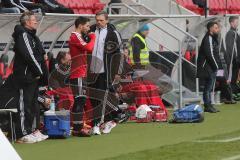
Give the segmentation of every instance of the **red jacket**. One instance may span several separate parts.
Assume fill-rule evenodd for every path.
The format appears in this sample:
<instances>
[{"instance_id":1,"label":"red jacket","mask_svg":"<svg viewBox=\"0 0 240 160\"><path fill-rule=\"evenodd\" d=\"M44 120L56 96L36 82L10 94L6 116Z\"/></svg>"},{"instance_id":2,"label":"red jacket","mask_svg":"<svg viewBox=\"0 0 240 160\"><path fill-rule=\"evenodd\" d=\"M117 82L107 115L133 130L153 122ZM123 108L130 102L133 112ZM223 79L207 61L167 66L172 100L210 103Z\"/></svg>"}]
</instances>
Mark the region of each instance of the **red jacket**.
<instances>
[{"instance_id":1,"label":"red jacket","mask_svg":"<svg viewBox=\"0 0 240 160\"><path fill-rule=\"evenodd\" d=\"M57 88L54 90L50 90L45 93L49 96L59 96L59 100L56 105L58 109L62 109L71 110L73 106L74 102L74 99L71 88L69 87L65 87L61 88Z\"/></svg>"},{"instance_id":2,"label":"red jacket","mask_svg":"<svg viewBox=\"0 0 240 160\"><path fill-rule=\"evenodd\" d=\"M70 37L69 42L70 54L72 59L71 68L70 79L73 79L82 77L86 77L87 71L87 53L91 53L94 47L95 39L95 34L89 34L89 38L91 39L89 43L87 43L83 40L82 35L76 32L72 32L71 36Z\"/></svg>"},{"instance_id":3,"label":"red jacket","mask_svg":"<svg viewBox=\"0 0 240 160\"><path fill-rule=\"evenodd\" d=\"M3 63L0 63L0 78L1 76L3 80L7 79L10 74L12 74L12 64L9 64L11 65L6 67L6 69Z\"/></svg>"}]
</instances>

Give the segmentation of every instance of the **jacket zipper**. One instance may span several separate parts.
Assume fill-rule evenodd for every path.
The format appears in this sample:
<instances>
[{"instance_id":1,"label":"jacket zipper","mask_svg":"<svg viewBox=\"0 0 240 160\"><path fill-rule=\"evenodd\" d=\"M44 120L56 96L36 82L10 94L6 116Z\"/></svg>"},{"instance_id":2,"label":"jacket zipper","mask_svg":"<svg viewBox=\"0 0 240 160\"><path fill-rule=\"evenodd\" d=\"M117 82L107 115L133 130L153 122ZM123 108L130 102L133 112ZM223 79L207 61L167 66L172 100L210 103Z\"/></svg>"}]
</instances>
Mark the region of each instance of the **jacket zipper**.
<instances>
[{"instance_id":1,"label":"jacket zipper","mask_svg":"<svg viewBox=\"0 0 240 160\"><path fill-rule=\"evenodd\" d=\"M26 66L25 71L25 75L26 75L28 67L29 66Z\"/></svg>"},{"instance_id":2,"label":"jacket zipper","mask_svg":"<svg viewBox=\"0 0 240 160\"><path fill-rule=\"evenodd\" d=\"M202 67L204 68L205 64L206 64L206 60L205 60Z\"/></svg>"}]
</instances>

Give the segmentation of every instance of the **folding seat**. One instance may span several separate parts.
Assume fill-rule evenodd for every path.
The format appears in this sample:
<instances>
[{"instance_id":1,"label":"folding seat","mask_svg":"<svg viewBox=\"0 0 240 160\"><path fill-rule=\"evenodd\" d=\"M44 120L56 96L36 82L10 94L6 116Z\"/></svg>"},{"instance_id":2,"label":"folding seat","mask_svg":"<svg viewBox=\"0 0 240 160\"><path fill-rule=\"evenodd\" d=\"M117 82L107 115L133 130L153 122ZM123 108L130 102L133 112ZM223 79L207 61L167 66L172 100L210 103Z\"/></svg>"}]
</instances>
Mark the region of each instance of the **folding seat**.
<instances>
[{"instance_id":1,"label":"folding seat","mask_svg":"<svg viewBox=\"0 0 240 160\"><path fill-rule=\"evenodd\" d=\"M86 12L86 14L93 14L93 10L91 9L87 9Z\"/></svg>"},{"instance_id":2,"label":"folding seat","mask_svg":"<svg viewBox=\"0 0 240 160\"><path fill-rule=\"evenodd\" d=\"M84 13L84 9L78 9L78 14L83 14Z\"/></svg>"},{"instance_id":3,"label":"folding seat","mask_svg":"<svg viewBox=\"0 0 240 160\"><path fill-rule=\"evenodd\" d=\"M64 0L57 0L57 2L63 5L64 5Z\"/></svg>"},{"instance_id":4,"label":"folding seat","mask_svg":"<svg viewBox=\"0 0 240 160\"><path fill-rule=\"evenodd\" d=\"M62 3L61 4L68 8L70 8L70 0L61 0Z\"/></svg>"},{"instance_id":5,"label":"folding seat","mask_svg":"<svg viewBox=\"0 0 240 160\"><path fill-rule=\"evenodd\" d=\"M219 3L221 10L225 11L226 10L228 6L225 4L227 4L226 0L219 0Z\"/></svg>"},{"instance_id":6,"label":"folding seat","mask_svg":"<svg viewBox=\"0 0 240 160\"><path fill-rule=\"evenodd\" d=\"M221 11L222 14L229 13L229 8L228 4L226 0L219 0L219 7Z\"/></svg>"},{"instance_id":7,"label":"folding seat","mask_svg":"<svg viewBox=\"0 0 240 160\"><path fill-rule=\"evenodd\" d=\"M240 11L240 1L239 0L235 0L237 12L238 11ZM240 12L238 12L238 13L239 13Z\"/></svg>"},{"instance_id":8,"label":"folding seat","mask_svg":"<svg viewBox=\"0 0 240 160\"><path fill-rule=\"evenodd\" d=\"M88 0L89 5L89 9L93 10L94 8L94 4L95 4L94 0Z\"/></svg>"},{"instance_id":9,"label":"folding seat","mask_svg":"<svg viewBox=\"0 0 240 160\"><path fill-rule=\"evenodd\" d=\"M98 0L92 0L94 1L93 8L93 12L94 14L98 12L99 11L103 10L106 4L102 3Z\"/></svg>"},{"instance_id":10,"label":"folding seat","mask_svg":"<svg viewBox=\"0 0 240 160\"><path fill-rule=\"evenodd\" d=\"M232 9L233 11L237 11L239 9L238 4L239 6L238 0L233 0L231 1L232 3Z\"/></svg>"},{"instance_id":11,"label":"folding seat","mask_svg":"<svg viewBox=\"0 0 240 160\"><path fill-rule=\"evenodd\" d=\"M176 0L176 1L178 4L183 5L183 1L181 0Z\"/></svg>"},{"instance_id":12,"label":"folding seat","mask_svg":"<svg viewBox=\"0 0 240 160\"><path fill-rule=\"evenodd\" d=\"M77 14L79 13L78 10L78 9L73 9L73 11L76 15Z\"/></svg>"},{"instance_id":13,"label":"folding seat","mask_svg":"<svg viewBox=\"0 0 240 160\"><path fill-rule=\"evenodd\" d=\"M233 12L233 9L234 7L232 3L232 0L228 0L227 3L228 12L231 13Z\"/></svg>"},{"instance_id":14,"label":"folding seat","mask_svg":"<svg viewBox=\"0 0 240 160\"><path fill-rule=\"evenodd\" d=\"M74 0L69 0L67 3L69 8L72 9L74 9L74 4L71 2Z\"/></svg>"},{"instance_id":15,"label":"folding seat","mask_svg":"<svg viewBox=\"0 0 240 160\"><path fill-rule=\"evenodd\" d=\"M189 9L194 12L198 14L203 14L204 13L203 9L194 4L192 0L188 0L188 5L189 3L188 8Z\"/></svg>"},{"instance_id":16,"label":"folding seat","mask_svg":"<svg viewBox=\"0 0 240 160\"><path fill-rule=\"evenodd\" d=\"M74 9L78 9L79 7L79 0L72 0L72 8Z\"/></svg>"},{"instance_id":17,"label":"folding seat","mask_svg":"<svg viewBox=\"0 0 240 160\"><path fill-rule=\"evenodd\" d=\"M82 8L89 9L91 8L91 6L90 2L91 4L90 0L82 0L82 3L84 7Z\"/></svg>"},{"instance_id":18,"label":"folding seat","mask_svg":"<svg viewBox=\"0 0 240 160\"><path fill-rule=\"evenodd\" d=\"M186 6L186 8L191 9L189 10L194 10L197 6L194 4L193 4L192 0L184 0L184 2Z\"/></svg>"},{"instance_id":19,"label":"folding seat","mask_svg":"<svg viewBox=\"0 0 240 160\"><path fill-rule=\"evenodd\" d=\"M75 0L77 5L78 10L79 9L83 9L84 8L84 4L83 0Z\"/></svg>"},{"instance_id":20,"label":"folding seat","mask_svg":"<svg viewBox=\"0 0 240 160\"><path fill-rule=\"evenodd\" d=\"M185 0L181 0L181 4L180 5L186 8L187 8L187 3L186 5Z\"/></svg>"},{"instance_id":21,"label":"folding seat","mask_svg":"<svg viewBox=\"0 0 240 160\"><path fill-rule=\"evenodd\" d=\"M217 9L217 7L215 3L215 0L209 0L209 7L210 11L216 11Z\"/></svg>"}]
</instances>

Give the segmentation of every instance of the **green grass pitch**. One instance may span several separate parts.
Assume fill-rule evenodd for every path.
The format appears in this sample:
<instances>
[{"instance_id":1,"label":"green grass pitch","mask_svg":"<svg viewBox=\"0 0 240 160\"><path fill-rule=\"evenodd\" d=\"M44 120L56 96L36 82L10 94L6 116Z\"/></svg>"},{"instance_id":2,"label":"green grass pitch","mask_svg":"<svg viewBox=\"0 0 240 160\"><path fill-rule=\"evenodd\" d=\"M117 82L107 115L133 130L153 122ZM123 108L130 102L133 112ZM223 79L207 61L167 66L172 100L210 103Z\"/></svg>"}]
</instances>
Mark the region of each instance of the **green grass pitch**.
<instances>
[{"instance_id":1,"label":"green grass pitch","mask_svg":"<svg viewBox=\"0 0 240 160\"><path fill-rule=\"evenodd\" d=\"M211 140L219 140L240 137L240 104L234 105L222 105L218 107L222 112L215 114L205 113L205 122L197 124L179 124L157 123L138 124L136 123L127 123L118 125L109 135L94 136L89 138L82 138L72 137L65 139L49 140L35 144L15 144L14 146L17 151L24 160L219 160L230 157L240 156L240 140L236 140L231 142L220 143L212 141ZM209 140L209 142L201 143L195 141L198 140Z\"/></svg>"}]
</instances>

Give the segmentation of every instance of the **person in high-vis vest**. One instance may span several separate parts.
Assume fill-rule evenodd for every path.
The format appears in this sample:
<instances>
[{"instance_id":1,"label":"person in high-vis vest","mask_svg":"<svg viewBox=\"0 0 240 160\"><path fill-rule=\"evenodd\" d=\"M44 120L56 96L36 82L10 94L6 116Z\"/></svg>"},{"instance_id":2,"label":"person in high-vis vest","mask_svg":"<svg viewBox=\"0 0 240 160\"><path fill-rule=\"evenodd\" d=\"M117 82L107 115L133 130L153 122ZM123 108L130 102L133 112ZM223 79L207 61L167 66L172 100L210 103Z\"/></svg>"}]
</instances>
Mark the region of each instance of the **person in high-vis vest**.
<instances>
[{"instance_id":1,"label":"person in high-vis vest","mask_svg":"<svg viewBox=\"0 0 240 160\"><path fill-rule=\"evenodd\" d=\"M149 50L147 46L146 40L145 40L149 33L149 26L145 24L145 25L140 28L138 32L134 34L131 40L130 53L131 64L132 64L135 69L141 69L145 68L145 66L149 64Z\"/></svg>"}]
</instances>

